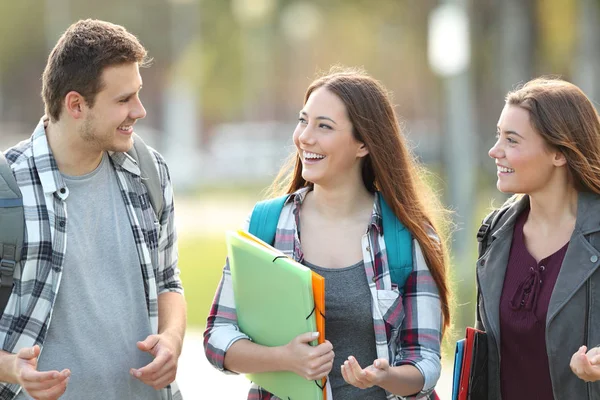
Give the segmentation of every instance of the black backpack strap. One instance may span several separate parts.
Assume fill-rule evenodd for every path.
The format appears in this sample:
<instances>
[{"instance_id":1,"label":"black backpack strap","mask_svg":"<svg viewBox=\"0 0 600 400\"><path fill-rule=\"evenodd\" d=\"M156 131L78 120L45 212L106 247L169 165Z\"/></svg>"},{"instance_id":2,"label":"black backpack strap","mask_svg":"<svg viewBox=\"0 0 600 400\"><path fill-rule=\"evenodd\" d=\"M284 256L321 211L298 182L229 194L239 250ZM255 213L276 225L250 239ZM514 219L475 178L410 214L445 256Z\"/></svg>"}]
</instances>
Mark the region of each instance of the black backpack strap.
<instances>
[{"instance_id":1,"label":"black backpack strap","mask_svg":"<svg viewBox=\"0 0 600 400\"><path fill-rule=\"evenodd\" d=\"M134 134L134 142L132 148L127 152L138 164L139 169L140 167L142 182L146 187L148 192L151 205L158 220L160 221L164 206L163 192L158 173L154 160L154 158L149 149L142 139L138 135Z\"/></svg>"},{"instance_id":2,"label":"black backpack strap","mask_svg":"<svg viewBox=\"0 0 600 400\"><path fill-rule=\"evenodd\" d=\"M491 243L491 234L496 227L499 221L508 209L510 208L508 204L493 211L485 217L477 233L478 249L478 258L481 258ZM479 285L477 284L476 324L475 328L483 331L484 329L479 310L479 308L481 293Z\"/></svg>"},{"instance_id":3,"label":"black backpack strap","mask_svg":"<svg viewBox=\"0 0 600 400\"><path fill-rule=\"evenodd\" d=\"M6 160L4 154L0 151L0 267L0 316L1 316L7 304L12 292L14 271L16 263L20 261L23 243L25 226L22 196L11 169Z\"/></svg>"}]
</instances>

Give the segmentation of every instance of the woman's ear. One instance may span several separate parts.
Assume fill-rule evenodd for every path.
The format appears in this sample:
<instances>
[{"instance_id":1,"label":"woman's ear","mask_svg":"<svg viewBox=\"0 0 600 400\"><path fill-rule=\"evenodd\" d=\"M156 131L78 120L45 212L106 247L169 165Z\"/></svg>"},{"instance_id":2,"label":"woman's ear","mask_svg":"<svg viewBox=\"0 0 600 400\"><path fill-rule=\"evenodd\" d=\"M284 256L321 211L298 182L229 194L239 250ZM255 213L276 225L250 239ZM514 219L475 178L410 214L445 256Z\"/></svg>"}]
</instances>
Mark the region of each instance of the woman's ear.
<instances>
[{"instance_id":1,"label":"woman's ear","mask_svg":"<svg viewBox=\"0 0 600 400\"><path fill-rule=\"evenodd\" d=\"M553 164L558 167L559 167L563 166L567 164L567 161L565 156L563 152L558 150L554 153Z\"/></svg>"},{"instance_id":2,"label":"woman's ear","mask_svg":"<svg viewBox=\"0 0 600 400\"><path fill-rule=\"evenodd\" d=\"M361 158L364 157L369 154L369 152L366 145L364 143L360 143L360 144L357 151L357 157Z\"/></svg>"}]
</instances>

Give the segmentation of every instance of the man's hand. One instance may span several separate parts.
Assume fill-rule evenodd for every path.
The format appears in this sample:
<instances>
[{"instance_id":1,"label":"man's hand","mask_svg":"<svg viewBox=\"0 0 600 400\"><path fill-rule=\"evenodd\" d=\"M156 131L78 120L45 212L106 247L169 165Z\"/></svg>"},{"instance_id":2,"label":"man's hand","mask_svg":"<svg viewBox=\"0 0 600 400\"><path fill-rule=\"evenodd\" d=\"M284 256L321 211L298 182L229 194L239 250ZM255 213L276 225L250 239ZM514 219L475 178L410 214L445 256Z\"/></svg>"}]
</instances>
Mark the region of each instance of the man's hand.
<instances>
[{"instance_id":1,"label":"man's hand","mask_svg":"<svg viewBox=\"0 0 600 400\"><path fill-rule=\"evenodd\" d=\"M365 389L374 386L379 386L386 378L389 372L389 364L388 360L382 358L375 360L373 364L363 369L361 368L356 359L352 356L350 356L341 367L342 376L347 383L361 389Z\"/></svg>"},{"instance_id":2,"label":"man's hand","mask_svg":"<svg viewBox=\"0 0 600 400\"><path fill-rule=\"evenodd\" d=\"M571 369L578 377L586 382L593 382L600 379L600 347L594 347L588 351L586 346L581 346L577 352L572 356L570 364Z\"/></svg>"},{"instance_id":3,"label":"man's hand","mask_svg":"<svg viewBox=\"0 0 600 400\"><path fill-rule=\"evenodd\" d=\"M130 373L139 380L157 390L164 388L175 380L179 358L182 346L181 339L178 339L173 336L164 334L151 335L141 342L137 342L137 347L142 351L150 353L155 358L151 363L139 369L131 368Z\"/></svg>"},{"instance_id":4,"label":"man's hand","mask_svg":"<svg viewBox=\"0 0 600 400\"><path fill-rule=\"evenodd\" d=\"M18 383L34 400L53 400L57 399L64 394L69 380L70 372L67 368L62 371L51 371L41 372L37 370L38 357L40 353L40 348L37 344L36 346L22 349L17 353L14 361L13 368Z\"/></svg>"}]
</instances>

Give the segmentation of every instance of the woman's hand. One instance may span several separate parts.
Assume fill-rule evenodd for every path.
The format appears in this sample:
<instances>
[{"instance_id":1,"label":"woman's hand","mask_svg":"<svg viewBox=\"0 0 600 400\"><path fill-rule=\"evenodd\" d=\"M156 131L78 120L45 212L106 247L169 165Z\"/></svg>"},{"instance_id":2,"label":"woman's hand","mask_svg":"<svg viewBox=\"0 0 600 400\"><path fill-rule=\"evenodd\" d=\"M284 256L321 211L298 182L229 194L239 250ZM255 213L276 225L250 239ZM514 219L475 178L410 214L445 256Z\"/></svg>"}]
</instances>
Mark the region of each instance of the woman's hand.
<instances>
[{"instance_id":1,"label":"woman's hand","mask_svg":"<svg viewBox=\"0 0 600 400\"><path fill-rule=\"evenodd\" d=\"M305 378L308 380L318 380L327 376L332 369L334 356L333 347L331 343L327 341L317 346L312 346L308 343L318 338L318 332L310 332L299 335L284 347L286 355L286 365L285 369Z\"/></svg>"},{"instance_id":2,"label":"woman's hand","mask_svg":"<svg viewBox=\"0 0 600 400\"><path fill-rule=\"evenodd\" d=\"M571 369L578 377L586 382L592 382L600 380L600 347L594 347L588 351L586 346L581 346L577 352L572 356L570 364Z\"/></svg>"},{"instance_id":3,"label":"woman's hand","mask_svg":"<svg viewBox=\"0 0 600 400\"><path fill-rule=\"evenodd\" d=\"M361 389L365 389L374 386L379 386L388 376L390 367L387 359L382 358L375 360L373 364L363 369L361 368L356 359L352 356L350 356L341 367L342 376L346 382Z\"/></svg>"}]
</instances>

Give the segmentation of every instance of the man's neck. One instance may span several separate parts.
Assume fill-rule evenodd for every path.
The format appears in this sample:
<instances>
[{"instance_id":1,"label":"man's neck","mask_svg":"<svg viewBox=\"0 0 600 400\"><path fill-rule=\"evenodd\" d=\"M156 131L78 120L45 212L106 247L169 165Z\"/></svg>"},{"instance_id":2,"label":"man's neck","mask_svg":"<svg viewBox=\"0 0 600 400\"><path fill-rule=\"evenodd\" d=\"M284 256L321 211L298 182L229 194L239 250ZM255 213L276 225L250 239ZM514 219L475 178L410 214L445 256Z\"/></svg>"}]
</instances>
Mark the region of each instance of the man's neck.
<instances>
[{"instance_id":1,"label":"man's neck","mask_svg":"<svg viewBox=\"0 0 600 400\"><path fill-rule=\"evenodd\" d=\"M45 128L49 146L55 159L60 172L66 175L73 176L79 176L84 175L93 171L97 168L102 159L102 150L94 148L93 144L82 140L80 136L75 132L59 122L54 123L49 122Z\"/></svg>"}]
</instances>

